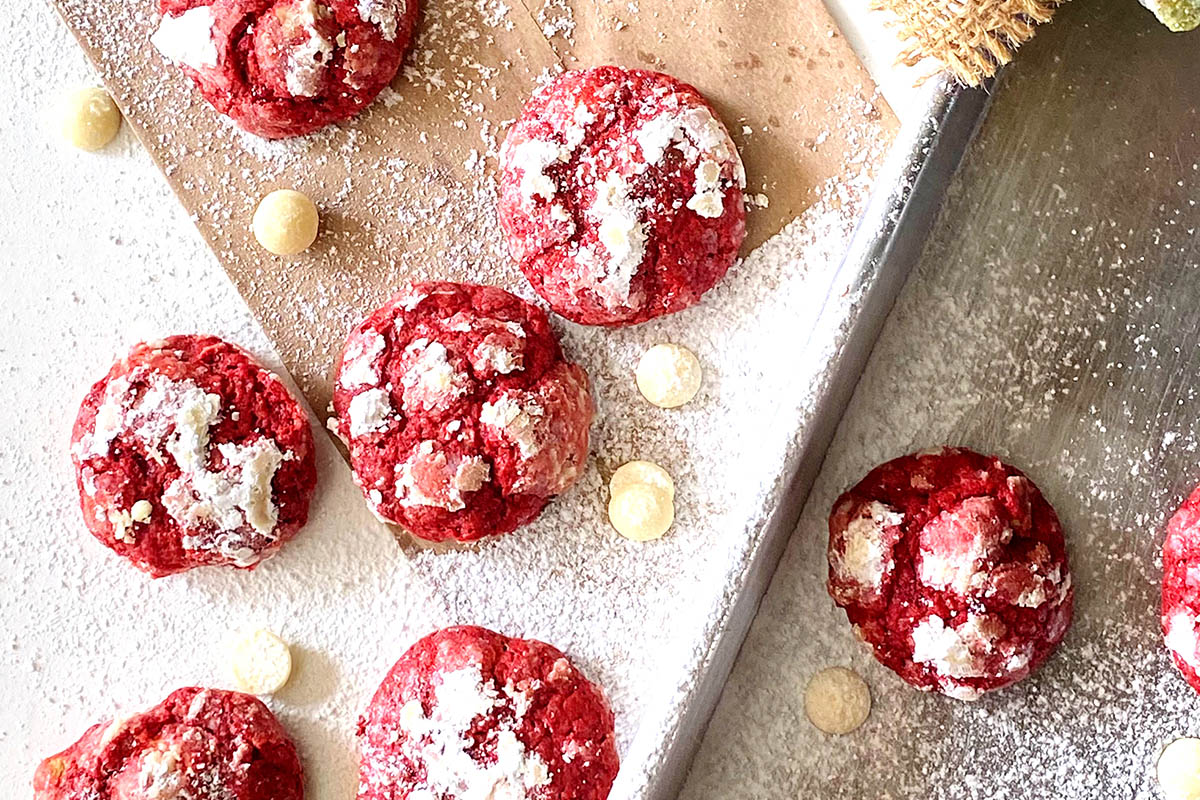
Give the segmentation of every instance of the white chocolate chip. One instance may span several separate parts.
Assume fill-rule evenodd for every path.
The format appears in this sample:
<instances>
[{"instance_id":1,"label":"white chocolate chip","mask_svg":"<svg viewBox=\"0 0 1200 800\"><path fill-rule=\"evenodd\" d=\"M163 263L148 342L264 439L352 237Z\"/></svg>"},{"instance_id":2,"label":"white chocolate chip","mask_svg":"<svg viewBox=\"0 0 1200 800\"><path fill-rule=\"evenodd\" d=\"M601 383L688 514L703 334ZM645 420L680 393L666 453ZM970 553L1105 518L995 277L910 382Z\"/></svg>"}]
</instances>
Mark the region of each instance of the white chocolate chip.
<instances>
[{"instance_id":1,"label":"white chocolate chip","mask_svg":"<svg viewBox=\"0 0 1200 800\"><path fill-rule=\"evenodd\" d=\"M319 6L314 0L302 0L292 8L290 26L299 27L307 37L289 48L285 78L288 92L295 97L315 97L320 94L328 67L334 53L335 43L321 34L317 26L318 22L329 17L331 12L323 6Z\"/></svg>"},{"instance_id":2,"label":"white chocolate chip","mask_svg":"<svg viewBox=\"0 0 1200 800\"><path fill-rule=\"evenodd\" d=\"M1157 775L1160 788L1166 800L1200 800L1200 738L1180 738L1172 742L1164 749L1157 762Z\"/></svg>"},{"instance_id":3,"label":"white chocolate chip","mask_svg":"<svg viewBox=\"0 0 1200 800\"><path fill-rule=\"evenodd\" d=\"M135 542L136 538L132 530L132 520L130 512L118 509L114 509L108 513L108 519L113 528L113 536L116 541L131 544Z\"/></svg>"},{"instance_id":4,"label":"white chocolate chip","mask_svg":"<svg viewBox=\"0 0 1200 800\"><path fill-rule=\"evenodd\" d=\"M553 141L531 139L506 149L507 162L509 169L520 169L522 176L520 186L521 195L528 202L532 202L537 196L547 200L553 199L558 191L555 180L546 174L546 170L555 163L565 163L570 160L571 150Z\"/></svg>"},{"instance_id":5,"label":"white chocolate chip","mask_svg":"<svg viewBox=\"0 0 1200 800\"><path fill-rule=\"evenodd\" d=\"M650 484L638 483L627 487L611 496L608 508L610 522L620 535L633 541L643 542L661 538L672 525L674 518L674 507L670 495L665 491Z\"/></svg>"},{"instance_id":6,"label":"white chocolate chip","mask_svg":"<svg viewBox=\"0 0 1200 800\"><path fill-rule=\"evenodd\" d=\"M97 151L108 145L116 136L121 125L122 118L119 110L107 92L99 88L89 87L75 91L62 99L58 113L60 133L67 142L76 148L87 151Z\"/></svg>"},{"instance_id":7,"label":"white chocolate chip","mask_svg":"<svg viewBox=\"0 0 1200 800\"><path fill-rule=\"evenodd\" d=\"M609 484L610 492L615 495L634 485L641 484L647 484L665 492L673 502L675 494L675 485L669 473L662 467L652 462L646 461L631 461L621 466L613 473Z\"/></svg>"},{"instance_id":8,"label":"white chocolate chip","mask_svg":"<svg viewBox=\"0 0 1200 800\"><path fill-rule=\"evenodd\" d=\"M303 194L293 190L283 189L274 191L262 199L255 212L252 225L255 238L263 248L276 255L295 255L307 249L316 239L319 227L319 213L313 201Z\"/></svg>"},{"instance_id":9,"label":"white chocolate chip","mask_svg":"<svg viewBox=\"0 0 1200 800\"><path fill-rule=\"evenodd\" d=\"M629 182L615 170L595 183L595 198L586 213L598 227L597 235L608 257L596 256L599 273L591 276L594 282L593 290L612 308L627 305L631 299L632 282L646 255L647 232L638 203L632 194Z\"/></svg>"},{"instance_id":10,"label":"white chocolate chip","mask_svg":"<svg viewBox=\"0 0 1200 800\"><path fill-rule=\"evenodd\" d=\"M826 733L838 735L848 734L862 725L869 716L871 708L871 697L869 688L865 681L854 671L840 667L832 667L821 671L812 677L806 689L804 700L806 714L814 726Z\"/></svg>"},{"instance_id":11,"label":"white chocolate chip","mask_svg":"<svg viewBox=\"0 0 1200 800\"><path fill-rule=\"evenodd\" d=\"M650 403L663 408L673 408L681 406L693 399L701 387L703 370L697 357L688 349L676 344L660 344L652 347L644 353L637 366L636 381L640 392Z\"/></svg>"},{"instance_id":12,"label":"white chocolate chip","mask_svg":"<svg viewBox=\"0 0 1200 800\"><path fill-rule=\"evenodd\" d=\"M146 522L151 517L153 510L153 505L148 501L144 499L140 499L131 506L130 515L133 522L142 523Z\"/></svg>"},{"instance_id":13,"label":"white chocolate chip","mask_svg":"<svg viewBox=\"0 0 1200 800\"><path fill-rule=\"evenodd\" d=\"M231 656L231 670L235 685L242 691L253 694L268 694L278 691L287 683L291 673L292 659L289 647L280 637L268 630L258 629L242 635L233 646Z\"/></svg>"},{"instance_id":14,"label":"white chocolate chip","mask_svg":"<svg viewBox=\"0 0 1200 800\"><path fill-rule=\"evenodd\" d=\"M1200 638L1197 634L1195 617L1186 611L1181 610L1172 615L1168 622L1165 637L1165 643L1169 650L1194 669L1200 668Z\"/></svg>"}]
</instances>

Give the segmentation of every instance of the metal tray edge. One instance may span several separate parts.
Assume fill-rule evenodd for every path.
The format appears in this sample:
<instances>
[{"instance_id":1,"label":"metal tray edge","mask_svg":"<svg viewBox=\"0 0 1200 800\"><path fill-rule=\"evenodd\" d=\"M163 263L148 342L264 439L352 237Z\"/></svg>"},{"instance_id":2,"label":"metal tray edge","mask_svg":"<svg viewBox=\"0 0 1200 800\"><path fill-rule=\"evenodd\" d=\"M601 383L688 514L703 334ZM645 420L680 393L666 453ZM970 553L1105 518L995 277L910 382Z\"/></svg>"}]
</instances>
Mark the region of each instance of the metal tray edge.
<instances>
[{"instance_id":1,"label":"metal tray edge","mask_svg":"<svg viewBox=\"0 0 1200 800\"><path fill-rule=\"evenodd\" d=\"M663 759L641 795L647 800L670 800L678 795L759 605L799 519L801 510L888 313L921 253L955 171L986 114L990 99L989 87L968 89L941 79L929 81L923 93L926 113L902 127L876 180L876 186L839 267L839 271L856 271L854 286L863 290L856 318L841 347L827 387L818 402L813 423L803 437L800 456L788 481L784 499L768 517L747 569L740 594L731 604L705 659L708 663L662 749Z\"/></svg>"}]
</instances>

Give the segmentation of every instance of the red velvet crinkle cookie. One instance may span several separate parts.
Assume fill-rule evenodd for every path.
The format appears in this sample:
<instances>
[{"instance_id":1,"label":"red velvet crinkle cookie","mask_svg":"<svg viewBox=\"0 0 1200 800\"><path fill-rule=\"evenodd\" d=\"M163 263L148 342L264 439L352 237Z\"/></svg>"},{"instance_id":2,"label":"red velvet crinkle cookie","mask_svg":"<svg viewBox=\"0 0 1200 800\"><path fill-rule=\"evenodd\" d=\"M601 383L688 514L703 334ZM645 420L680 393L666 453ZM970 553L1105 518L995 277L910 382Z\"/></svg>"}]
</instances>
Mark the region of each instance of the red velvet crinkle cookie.
<instances>
[{"instance_id":1,"label":"red velvet crinkle cookie","mask_svg":"<svg viewBox=\"0 0 1200 800\"><path fill-rule=\"evenodd\" d=\"M627 326L692 306L724 275L736 257L745 235L744 169L734 143L706 100L692 87L661 73L608 66L566 73L532 96L501 149L500 218L511 252L535 289L557 312L579 323Z\"/></svg>"},{"instance_id":2,"label":"red velvet crinkle cookie","mask_svg":"<svg viewBox=\"0 0 1200 800\"><path fill-rule=\"evenodd\" d=\"M305 524L316 479L314 444L307 414L278 378L235 346L211 336L182 335L138 345L118 363L86 395L74 425L71 449L85 522L98 540L155 578L204 565L231 565L248 569L275 552Z\"/></svg>"},{"instance_id":3,"label":"red velvet crinkle cookie","mask_svg":"<svg viewBox=\"0 0 1200 800\"><path fill-rule=\"evenodd\" d=\"M418 14L418 0L160 0L161 20L151 40L164 57L184 69L211 105L251 133L272 139L300 136L356 115L390 83L403 61Z\"/></svg>"},{"instance_id":4,"label":"red velvet crinkle cookie","mask_svg":"<svg viewBox=\"0 0 1200 800\"><path fill-rule=\"evenodd\" d=\"M468 541L511 531L535 518L551 498L569 488L585 469L593 410L586 373L577 365L567 362L542 310L502 290L491 287L444 282L415 284L401 291L351 332L339 364L330 426L348 445L355 479L376 515L428 541Z\"/></svg>"},{"instance_id":5,"label":"red velvet crinkle cookie","mask_svg":"<svg viewBox=\"0 0 1200 800\"><path fill-rule=\"evenodd\" d=\"M302 769L294 744L276 718L262 702L250 695L213 689L181 688L153 708L130 717L93 725L76 744L40 763L34 778L34 800L300 800L303 796Z\"/></svg>"},{"instance_id":6,"label":"red velvet crinkle cookie","mask_svg":"<svg viewBox=\"0 0 1200 800\"><path fill-rule=\"evenodd\" d=\"M878 660L915 687L967 700L1020 680L1037 668L1062 640L1072 617L1073 595L1062 529L1056 514L1035 485L1018 470L997 459L964 449L947 448L894 459L876 468L835 502L829 521L829 594L846 612L858 635L872 647Z\"/></svg>"},{"instance_id":7,"label":"red velvet crinkle cookie","mask_svg":"<svg viewBox=\"0 0 1200 800\"><path fill-rule=\"evenodd\" d=\"M510 800L605 800L618 770L613 715L600 689L586 679L559 650L542 642L510 638L479 627L455 627L435 632L416 643L390 670L359 723L361 754L359 800L506 798Z\"/></svg>"},{"instance_id":8,"label":"red velvet crinkle cookie","mask_svg":"<svg viewBox=\"0 0 1200 800\"><path fill-rule=\"evenodd\" d=\"M1188 682L1195 690L1200 691L1200 487L1196 487L1169 521L1162 551L1163 573L1161 622L1164 639L1173 661Z\"/></svg>"}]
</instances>

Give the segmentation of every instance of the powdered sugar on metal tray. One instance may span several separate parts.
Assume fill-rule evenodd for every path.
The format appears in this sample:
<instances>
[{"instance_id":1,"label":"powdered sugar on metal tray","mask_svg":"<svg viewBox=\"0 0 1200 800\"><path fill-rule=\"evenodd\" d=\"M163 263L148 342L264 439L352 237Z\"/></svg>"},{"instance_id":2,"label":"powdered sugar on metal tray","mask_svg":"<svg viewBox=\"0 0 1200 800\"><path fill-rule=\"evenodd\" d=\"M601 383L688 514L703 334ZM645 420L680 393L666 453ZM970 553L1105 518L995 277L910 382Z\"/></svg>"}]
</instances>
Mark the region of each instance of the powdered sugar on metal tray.
<instances>
[{"instance_id":1,"label":"powdered sugar on metal tray","mask_svg":"<svg viewBox=\"0 0 1200 800\"><path fill-rule=\"evenodd\" d=\"M808 797L836 800L929 798L936 800L1158 798L1153 766L1163 745L1179 736L1196 736L1200 699L1171 665L1159 627L1160 550L1166 520L1200 478L1197 466L1197 395L1195 189L1183 177L1200 170L1197 142L1165 124L1151 133L1164 146L1149 153L1109 147L1123 132L1086 147L1069 135L1047 144L1046 159L1056 170L1027 183L1037 170L1025 167L1007 184L1012 123L1027 116L1028 106L1015 102L995 108L956 184L923 258L884 330L734 672L682 797L691 800L730 795L779 800ZM1076 593L1075 620L1062 645L1041 670L1015 686L970 703L917 693L871 659L825 591L827 518L835 498L877 464L899 455L945 443L994 453L1027 472L1054 505L1064 525ZM803 688L814 673L830 665L853 665L871 684L875 704L866 726L846 737L825 737L806 721ZM1141 186L1155 188L1140 228L1116 209ZM1004 90L1018 96L1046 80L1036 64ZM1058 89L1068 96L1092 68L1082 63L1060 75ZM1134 185L1112 181L1112 174L1133 176ZM1096 151L1106 154L1102 169L1093 164ZM1093 33L1097 45L1111 30Z\"/></svg>"}]
</instances>

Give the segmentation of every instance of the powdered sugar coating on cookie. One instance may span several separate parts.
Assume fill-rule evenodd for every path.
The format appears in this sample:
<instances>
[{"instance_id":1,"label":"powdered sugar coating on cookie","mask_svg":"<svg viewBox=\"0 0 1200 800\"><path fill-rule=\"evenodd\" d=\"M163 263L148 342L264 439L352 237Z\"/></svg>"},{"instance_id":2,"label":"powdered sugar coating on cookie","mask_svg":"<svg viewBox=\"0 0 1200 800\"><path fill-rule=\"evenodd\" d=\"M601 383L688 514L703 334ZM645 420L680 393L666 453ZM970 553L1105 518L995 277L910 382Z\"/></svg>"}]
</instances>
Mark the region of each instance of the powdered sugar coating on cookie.
<instances>
[{"instance_id":1,"label":"powdered sugar coating on cookie","mask_svg":"<svg viewBox=\"0 0 1200 800\"><path fill-rule=\"evenodd\" d=\"M589 428L593 412L586 373L566 360L545 316L539 309L500 289L457 283L424 283L404 289L350 333L338 371L331 428L348 444L355 478L376 515L424 539L468 541L510 531L536 517L549 499L571 487L586 465Z\"/></svg>"},{"instance_id":2,"label":"powdered sugar coating on cookie","mask_svg":"<svg viewBox=\"0 0 1200 800\"><path fill-rule=\"evenodd\" d=\"M126 718L119 718L90 727L76 744L40 763L34 778L34 800L302 800L303 774L294 744L267 706L248 694L213 689L185 688L177 690L159 705Z\"/></svg>"},{"instance_id":3,"label":"powdered sugar coating on cookie","mask_svg":"<svg viewBox=\"0 0 1200 800\"><path fill-rule=\"evenodd\" d=\"M880 466L836 501L829 520L829 594L845 610L858 635L872 647L877 658L915 687L967 700L1022 679L1039 666L1060 642L1071 620L1073 597L1063 535L1057 516L1033 483L1019 471L994 458L963 449L947 449L901 457Z\"/></svg>"},{"instance_id":4,"label":"powdered sugar coating on cookie","mask_svg":"<svg viewBox=\"0 0 1200 800\"><path fill-rule=\"evenodd\" d=\"M418 12L418 0L160 0L161 19L150 40L164 58L186 71L211 105L250 132L271 139L303 135L356 115L386 87L399 69L410 40Z\"/></svg>"},{"instance_id":5,"label":"powdered sugar coating on cookie","mask_svg":"<svg viewBox=\"0 0 1200 800\"><path fill-rule=\"evenodd\" d=\"M476 626L443 629L420 640L396 663L378 689L359 725L361 748L359 800L501 798L509 800L603 800L608 794L618 768L612 712L600 690L583 676L560 651L542 642L510 638Z\"/></svg>"},{"instance_id":6,"label":"powdered sugar coating on cookie","mask_svg":"<svg viewBox=\"0 0 1200 800\"><path fill-rule=\"evenodd\" d=\"M723 276L735 258L745 234L744 169L731 138L705 99L693 88L661 73L612 67L567 72L532 97L502 147L500 216L512 254L539 294L560 314L586 324L629 325L692 306Z\"/></svg>"},{"instance_id":7,"label":"powdered sugar coating on cookie","mask_svg":"<svg viewBox=\"0 0 1200 800\"><path fill-rule=\"evenodd\" d=\"M1200 590L1195 577L1200 569L1200 487L1197 487L1170 519L1162 550L1163 576L1161 610L1161 623L1164 640L1173 662L1191 686L1200 693Z\"/></svg>"},{"instance_id":8,"label":"powdered sugar coating on cookie","mask_svg":"<svg viewBox=\"0 0 1200 800\"><path fill-rule=\"evenodd\" d=\"M72 435L71 455L75 466L85 523L100 541L155 578L210 563L250 568L276 551L304 525L316 479L314 446L306 413L278 379L239 349L215 337L177 336L139 345L91 389L81 406Z\"/></svg>"}]
</instances>

